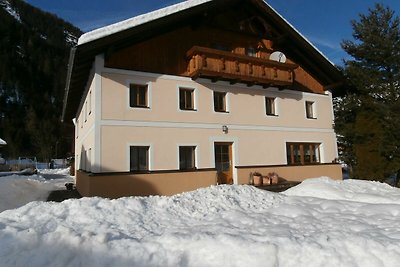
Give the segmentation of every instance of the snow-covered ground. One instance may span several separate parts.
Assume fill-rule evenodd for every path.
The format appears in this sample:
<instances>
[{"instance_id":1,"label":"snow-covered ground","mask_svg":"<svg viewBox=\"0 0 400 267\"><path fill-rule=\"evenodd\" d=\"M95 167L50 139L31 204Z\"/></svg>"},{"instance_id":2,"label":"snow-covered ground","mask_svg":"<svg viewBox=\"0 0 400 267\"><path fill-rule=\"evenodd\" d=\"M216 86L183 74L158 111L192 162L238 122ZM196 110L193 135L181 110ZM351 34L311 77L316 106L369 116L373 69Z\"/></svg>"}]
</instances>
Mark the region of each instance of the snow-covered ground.
<instances>
[{"instance_id":1,"label":"snow-covered ground","mask_svg":"<svg viewBox=\"0 0 400 267\"><path fill-rule=\"evenodd\" d=\"M29 176L19 175L14 175L2 177L0 175L0 212L8 209L12 209L20 207L32 201L46 201L50 191L58 189L65 189L65 183L69 182L73 182L73 177L69 176L69 169L53 169L51 170L40 170L38 174Z\"/></svg>"},{"instance_id":2,"label":"snow-covered ground","mask_svg":"<svg viewBox=\"0 0 400 267\"><path fill-rule=\"evenodd\" d=\"M400 266L400 190L381 183L349 180L336 182L325 177L308 180L284 193L274 193L260 190L250 186L215 186L170 197L135 197L112 200L100 198L84 198L77 200L68 200L61 203L33 202L14 210L7 210L0 213L0 266L175 266L362 266Z\"/></svg>"}]
</instances>

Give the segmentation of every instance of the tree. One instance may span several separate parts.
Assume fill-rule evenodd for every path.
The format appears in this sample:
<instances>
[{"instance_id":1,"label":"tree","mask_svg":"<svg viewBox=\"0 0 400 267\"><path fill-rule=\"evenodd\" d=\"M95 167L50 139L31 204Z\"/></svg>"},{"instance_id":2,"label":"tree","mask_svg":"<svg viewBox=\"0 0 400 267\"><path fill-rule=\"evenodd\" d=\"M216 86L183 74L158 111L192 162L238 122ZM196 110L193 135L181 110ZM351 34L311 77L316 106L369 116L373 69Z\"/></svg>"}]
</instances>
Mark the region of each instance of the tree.
<instances>
[{"instance_id":1,"label":"tree","mask_svg":"<svg viewBox=\"0 0 400 267\"><path fill-rule=\"evenodd\" d=\"M369 9L368 15L360 15L360 21L352 20L353 36L354 40L346 40L342 41L342 48L353 58L345 61L344 71L348 79L348 90L346 94L335 101L335 110L336 114L335 129L338 134L342 150L342 159L352 167L354 178L381 180L400 169L400 107L398 102L400 93L400 20L391 9L380 4L376 4L374 9Z\"/></svg>"}]
</instances>

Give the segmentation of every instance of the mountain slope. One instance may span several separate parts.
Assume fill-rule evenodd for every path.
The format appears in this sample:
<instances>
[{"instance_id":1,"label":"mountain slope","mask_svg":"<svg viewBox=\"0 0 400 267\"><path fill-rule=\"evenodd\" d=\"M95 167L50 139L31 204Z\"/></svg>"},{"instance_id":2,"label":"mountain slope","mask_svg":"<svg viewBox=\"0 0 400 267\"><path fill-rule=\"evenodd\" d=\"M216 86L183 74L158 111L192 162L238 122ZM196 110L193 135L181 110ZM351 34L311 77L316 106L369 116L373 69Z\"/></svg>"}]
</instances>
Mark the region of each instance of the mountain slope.
<instances>
[{"instance_id":1,"label":"mountain slope","mask_svg":"<svg viewBox=\"0 0 400 267\"><path fill-rule=\"evenodd\" d=\"M35 155L44 160L64 154L68 147L68 140L58 140L62 129L59 119L62 103L68 59L70 47L76 44L77 39L82 33L79 29L49 13L44 12L20 0L0 0L0 51L0 136L8 142L6 153L11 157L26 155Z\"/></svg>"}]
</instances>

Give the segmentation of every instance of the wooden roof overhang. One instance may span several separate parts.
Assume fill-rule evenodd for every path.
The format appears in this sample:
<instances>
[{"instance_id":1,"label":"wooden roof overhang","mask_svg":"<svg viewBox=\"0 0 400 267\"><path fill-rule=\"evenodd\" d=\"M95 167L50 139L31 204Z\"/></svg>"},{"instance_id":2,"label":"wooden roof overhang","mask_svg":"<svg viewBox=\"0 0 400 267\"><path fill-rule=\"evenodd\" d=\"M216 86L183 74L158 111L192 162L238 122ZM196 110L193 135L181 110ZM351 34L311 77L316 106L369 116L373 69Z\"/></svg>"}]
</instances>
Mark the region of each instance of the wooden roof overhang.
<instances>
[{"instance_id":1,"label":"wooden roof overhang","mask_svg":"<svg viewBox=\"0 0 400 267\"><path fill-rule=\"evenodd\" d=\"M245 8L262 17L277 28L281 34L273 40L292 60L299 63L306 70L317 77L320 82L325 86L330 86L335 85L341 82L343 78L339 70L311 44L298 32L267 4L261 0L213 0L189 8L179 12L175 13L153 20L144 23L79 45L71 49L63 107L62 116L61 120L65 122L71 121L75 117L81 101L96 55L103 54L106 56L112 52L149 39L153 37L173 30L184 25L193 25L201 21L206 17L223 12L228 8L233 8L239 11Z\"/></svg>"}]
</instances>

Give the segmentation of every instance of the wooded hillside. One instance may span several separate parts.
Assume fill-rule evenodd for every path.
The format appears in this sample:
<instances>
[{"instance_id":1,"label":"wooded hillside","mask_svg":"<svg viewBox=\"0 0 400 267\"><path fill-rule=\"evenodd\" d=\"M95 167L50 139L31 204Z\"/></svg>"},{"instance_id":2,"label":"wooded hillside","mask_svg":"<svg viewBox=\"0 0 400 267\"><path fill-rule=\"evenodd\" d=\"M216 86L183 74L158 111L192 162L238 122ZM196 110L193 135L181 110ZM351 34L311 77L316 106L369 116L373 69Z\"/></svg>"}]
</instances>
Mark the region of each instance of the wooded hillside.
<instances>
[{"instance_id":1,"label":"wooded hillside","mask_svg":"<svg viewBox=\"0 0 400 267\"><path fill-rule=\"evenodd\" d=\"M75 45L81 33L79 29L51 14L42 11L20 0L0 0L0 132L0 137L6 140L8 144L2 151L7 157L28 156L36 156L43 160L47 160L51 158L65 156L70 149L70 137L64 135L60 119L70 47Z\"/></svg>"}]
</instances>

